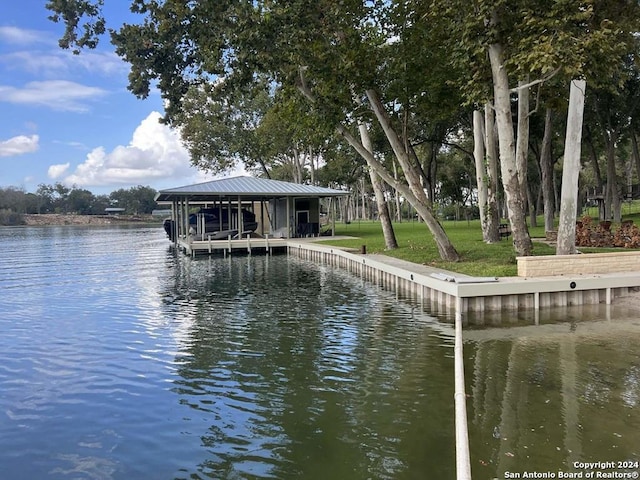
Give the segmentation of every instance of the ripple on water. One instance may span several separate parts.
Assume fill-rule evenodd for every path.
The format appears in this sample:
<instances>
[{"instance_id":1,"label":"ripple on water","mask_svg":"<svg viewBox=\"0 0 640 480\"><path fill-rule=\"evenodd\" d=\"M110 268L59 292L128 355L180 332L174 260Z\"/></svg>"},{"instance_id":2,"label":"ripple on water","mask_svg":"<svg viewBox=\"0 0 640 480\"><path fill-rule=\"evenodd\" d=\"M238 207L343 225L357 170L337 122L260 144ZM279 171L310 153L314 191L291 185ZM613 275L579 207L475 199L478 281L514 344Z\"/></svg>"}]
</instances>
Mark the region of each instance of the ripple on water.
<instances>
[{"instance_id":1,"label":"ripple on water","mask_svg":"<svg viewBox=\"0 0 640 480\"><path fill-rule=\"evenodd\" d=\"M435 321L390 295L343 272L297 260L261 256L193 260L169 252L161 228L38 229L0 230L6 261L0 264L0 412L4 417L0 451L3 474L15 478L287 478L394 478L401 472L416 476L427 470L444 479L451 470L452 452L425 460L424 452L432 442L450 444L452 436L450 410L451 337ZM444 405L445 414L425 415L435 405Z\"/></svg>"}]
</instances>

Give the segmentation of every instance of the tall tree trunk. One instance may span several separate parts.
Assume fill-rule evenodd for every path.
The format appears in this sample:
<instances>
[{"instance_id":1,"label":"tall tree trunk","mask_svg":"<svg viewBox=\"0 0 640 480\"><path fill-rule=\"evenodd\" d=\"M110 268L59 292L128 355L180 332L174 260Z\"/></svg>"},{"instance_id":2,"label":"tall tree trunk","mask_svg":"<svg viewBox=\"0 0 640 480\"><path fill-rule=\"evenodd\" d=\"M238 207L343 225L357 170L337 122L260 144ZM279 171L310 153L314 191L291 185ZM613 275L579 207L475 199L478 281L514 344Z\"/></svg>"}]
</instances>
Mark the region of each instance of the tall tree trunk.
<instances>
[{"instance_id":1,"label":"tall tree trunk","mask_svg":"<svg viewBox=\"0 0 640 480\"><path fill-rule=\"evenodd\" d=\"M524 203L521 191L515 154L513 125L508 77L504 60L504 51L501 44L492 44L488 47L492 73L494 92L494 99L498 132L501 171L507 209L513 237L514 246L518 255L523 256L532 255L532 243L527 228L524 210Z\"/></svg>"},{"instance_id":2,"label":"tall tree trunk","mask_svg":"<svg viewBox=\"0 0 640 480\"><path fill-rule=\"evenodd\" d=\"M578 181L580 169L581 142L586 82L582 80L573 80L571 84L567 122L562 182L560 216L558 232L556 255L576 254L575 241L575 233L578 198Z\"/></svg>"},{"instance_id":3,"label":"tall tree trunk","mask_svg":"<svg viewBox=\"0 0 640 480\"><path fill-rule=\"evenodd\" d=\"M492 210L495 211L495 204L492 208L489 204L489 185L490 177L488 173L487 157L485 149L485 137L484 118L482 112L475 110L473 114L474 140L474 156L476 171L476 179L478 195L478 203L483 237L483 241L487 243L497 243L500 239L498 230L492 221Z\"/></svg>"},{"instance_id":4,"label":"tall tree trunk","mask_svg":"<svg viewBox=\"0 0 640 480\"><path fill-rule=\"evenodd\" d=\"M545 115L545 123L540 158L540 165L542 181L542 191L544 206L543 210L544 214L544 219L545 231L550 231L554 230L554 221L555 205L553 187L553 162L551 153L553 118L553 112L551 108L547 108Z\"/></svg>"},{"instance_id":5,"label":"tall tree trunk","mask_svg":"<svg viewBox=\"0 0 640 480\"><path fill-rule=\"evenodd\" d=\"M398 246L386 201L385 201L382 182L380 178L370 165L368 169L372 185L375 195L379 219L381 223L386 249L391 250L396 249ZM368 131L367 126L361 123L359 126L361 140L363 147L373 155L373 146Z\"/></svg>"},{"instance_id":6,"label":"tall tree trunk","mask_svg":"<svg viewBox=\"0 0 640 480\"><path fill-rule=\"evenodd\" d=\"M361 199L361 209L360 218L364 220L368 219L368 215L366 197L366 190L365 179L363 175L360 179Z\"/></svg>"},{"instance_id":7,"label":"tall tree trunk","mask_svg":"<svg viewBox=\"0 0 640 480\"><path fill-rule=\"evenodd\" d=\"M403 148L403 144L393 127L385 109L376 91L369 88L366 92L372 109L386 136L403 171L413 198L418 201L412 204L431 232L436 243L441 259L449 261L459 261L459 255L450 241L441 225L434 216L431 210L431 203L427 197L420 181L420 174L416 166L412 165L409 153Z\"/></svg>"},{"instance_id":8,"label":"tall tree trunk","mask_svg":"<svg viewBox=\"0 0 640 480\"><path fill-rule=\"evenodd\" d=\"M479 110L474 110L473 115L474 151L474 157L476 172L476 178L479 212L483 237L483 241L490 244L489 235L487 229L487 203L488 193L487 178L485 162L484 127L484 123L482 114Z\"/></svg>"},{"instance_id":9,"label":"tall tree trunk","mask_svg":"<svg viewBox=\"0 0 640 480\"><path fill-rule=\"evenodd\" d=\"M537 227L537 217L536 204L534 196L531 188L531 184L526 186L527 201L529 213L530 223L530 227Z\"/></svg>"},{"instance_id":10,"label":"tall tree trunk","mask_svg":"<svg viewBox=\"0 0 640 480\"><path fill-rule=\"evenodd\" d=\"M596 193L600 195L604 193L604 183L598 159L598 153L595 146L592 135L588 126L585 126L588 135L586 139L586 142L589 147L589 151L591 155L592 163L593 168L596 182L597 189Z\"/></svg>"},{"instance_id":11,"label":"tall tree trunk","mask_svg":"<svg viewBox=\"0 0 640 480\"><path fill-rule=\"evenodd\" d=\"M531 227L537 226L535 203L529 182L527 181L528 173L528 166L530 114L530 94L529 87L523 86L529 83L529 76L527 75L524 80L519 81L518 94L518 122L516 148L516 162L521 193L524 202L523 209L528 207Z\"/></svg>"},{"instance_id":12,"label":"tall tree trunk","mask_svg":"<svg viewBox=\"0 0 640 480\"><path fill-rule=\"evenodd\" d=\"M498 154L496 140L495 117L493 105L489 101L485 106L485 132L486 168L488 184L487 211L487 229L491 243L500 241L499 231L500 217L500 212L498 200Z\"/></svg>"},{"instance_id":13,"label":"tall tree trunk","mask_svg":"<svg viewBox=\"0 0 640 480\"><path fill-rule=\"evenodd\" d=\"M316 185L316 162L318 155L315 155L313 151L312 147L309 147L308 156L309 156L310 176L311 185Z\"/></svg>"},{"instance_id":14,"label":"tall tree trunk","mask_svg":"<svg viewBox=\"0 0 640 480\"><path fill-rule=\"evenodd\" d=\"M518 95L518 114L517 123L518 121L516 148L516 165L521 193L523 200L527 199L527 169L529 134L529 88L522 86L528 83L528 75L524 80L519 82Z\"/></svg>"}]
</instances>

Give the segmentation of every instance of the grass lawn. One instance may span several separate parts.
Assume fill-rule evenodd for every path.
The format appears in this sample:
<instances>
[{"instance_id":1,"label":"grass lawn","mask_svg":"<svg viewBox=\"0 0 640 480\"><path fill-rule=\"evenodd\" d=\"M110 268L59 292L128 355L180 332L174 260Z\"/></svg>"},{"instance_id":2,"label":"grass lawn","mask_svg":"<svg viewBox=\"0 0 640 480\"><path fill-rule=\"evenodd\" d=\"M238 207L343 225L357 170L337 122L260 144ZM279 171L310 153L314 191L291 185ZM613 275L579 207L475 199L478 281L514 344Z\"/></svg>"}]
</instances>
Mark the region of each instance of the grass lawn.
<instances>
[{"instance_id":1,"label":"grass lawn","mask_svg":"<svg viewBox=\"0 0 640 480\"><path fill-rule=\"evenodd\" d=\"M515 276L517 272L516 257L511 237L495 244L485 244L482 240L480 220L470 221L443 221L442 225L454 246L463 259L456 263L441 261L435 242L425 224L417 221L411 222L394 223L394 228L399 248L392 251L386 251L381 227L379 222L356 221L349 224L336 224L336 235L346 235L358 238L350 240L327 240L326 244L359 249L365 244L367 253L380 253L413 262L437 267L474 276ZM533 255L555 255L555 248L544 243L535 241L535 238L544 238L544 222L540 218L539 227L529 228L530 234L534 241ZM616 251L616 249L581 248L582 252ZM631 219L640 224L640 214L625 215L624 219Z\"/></svg>"}]
</instances>

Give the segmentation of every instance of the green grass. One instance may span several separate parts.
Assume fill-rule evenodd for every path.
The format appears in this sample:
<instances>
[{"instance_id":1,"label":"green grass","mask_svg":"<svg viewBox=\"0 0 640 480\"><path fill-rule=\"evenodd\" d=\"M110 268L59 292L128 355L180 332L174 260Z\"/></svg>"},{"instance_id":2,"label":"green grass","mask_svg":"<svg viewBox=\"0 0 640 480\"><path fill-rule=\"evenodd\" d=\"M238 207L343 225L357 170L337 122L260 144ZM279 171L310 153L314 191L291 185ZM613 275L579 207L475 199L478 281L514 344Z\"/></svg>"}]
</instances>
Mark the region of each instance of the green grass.
<instances>
[{"instance_id":1,"label":"green grass","mask_svg":"<svg viewBox=\"0 0 640 480\"><path fill-rule=\"evenodd\" d=\"M446 262L441 260L432 236L424 223L411 221L393 224L399 246L396 250L386 251L380 222L357 221L350 224L336 224L336 235L349 235L357 238L346 240L326 240L328 244L360 250L364 244L368 253L379 253L417 263L475 276L517 276L516 256L511 237L495 244L485 244L482 240L482 234L479 220L471 221L443 221L442 225L454 246L462 258L460 262ZM555 255L555 248L534 240L533 255ZM538 227L529 228L531 238L544 238L544 224L541 219ZM613 251L617 249L579 249L586 253L608 251ZM640 223L640 214L625 217Z\"/></svg>"}]
</instances>

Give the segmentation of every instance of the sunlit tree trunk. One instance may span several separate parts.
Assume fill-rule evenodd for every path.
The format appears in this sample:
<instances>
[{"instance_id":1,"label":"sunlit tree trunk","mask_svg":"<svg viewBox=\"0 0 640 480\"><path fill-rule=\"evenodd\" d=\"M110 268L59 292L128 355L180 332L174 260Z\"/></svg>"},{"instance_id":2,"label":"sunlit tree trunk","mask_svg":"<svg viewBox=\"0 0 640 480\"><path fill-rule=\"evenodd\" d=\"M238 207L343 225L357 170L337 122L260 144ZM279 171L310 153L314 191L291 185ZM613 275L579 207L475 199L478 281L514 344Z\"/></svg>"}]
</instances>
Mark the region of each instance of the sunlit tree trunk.
<instances>
[{"instance_id":1,"label":"sunlit tree trunk","mask_svg":"<svg viewBox=\"0 0 640 480\"><path fill-rule=\"evenodd\" d=\"M521 191L515 153L515 144L508 78L504 61L504 52L501 44L492 44L488 47L492 73L494 92L494 101L498 134L502 180L505 193L507 211L511 227L514 245L517 254L521 256L532 255L532 243L527 228L524 210L524 203Z\"/></svg>"},{"instance_id":2,"label":"sunlit tree trunk","mask_svg":"<svg viewBox=\"0 0 640 480\"><path fill-rule=\"evenodd\" d=\"M518 95L518 120L516 151L516 165L521 194L523 200L527 198L527 164L528 154L529 132L529 87L523 87L528 81L528 75L525 80L519 82Z\"/></svg>"},{"instance_id":3,"label":"sunlit tree trunk","mask_svg":"<svg viewBox=\"0 0 640 480\"><path fill-rule=\"evenodd\" d=\"M478 195L478 202L483 239L487 243L494 243L500 240L496 223L492 217L495 210L495 205L489 205L489 187L490 177L488 171L488 165L485 147L485 137L483 113L477 110L473 112L474 142L474 155L476 171L476 179Z\"/></svg>"},{"instance_id":4,"label":"sunlit tree trunk","mask_svg":"<svg viewBox=\"0 0 640 480\"><path fill-rule=\"evenodd\" d=\"M483 236L483 240L489 244L489 240L486 225L488 189L485 161L484 130L484 123L482 115L480 111L474 109L473 116L474 148L474 157L476 172L476 180L479 212Z\"/></svg>"},{"instance_id":5,"label":"sunlit tree trunk","mask_svg":"<svg viewBox=\"0 0 640 480\"><path fill-rule=\"evenodd\" d=\"M575 241L575 233L578 197L578 181L580 169L581 142L586 82L582 80L573 80L571 83L565 144L561 196L560 217L558 231L556 255L576 254Z\"/></svg>"}]
</instances>

